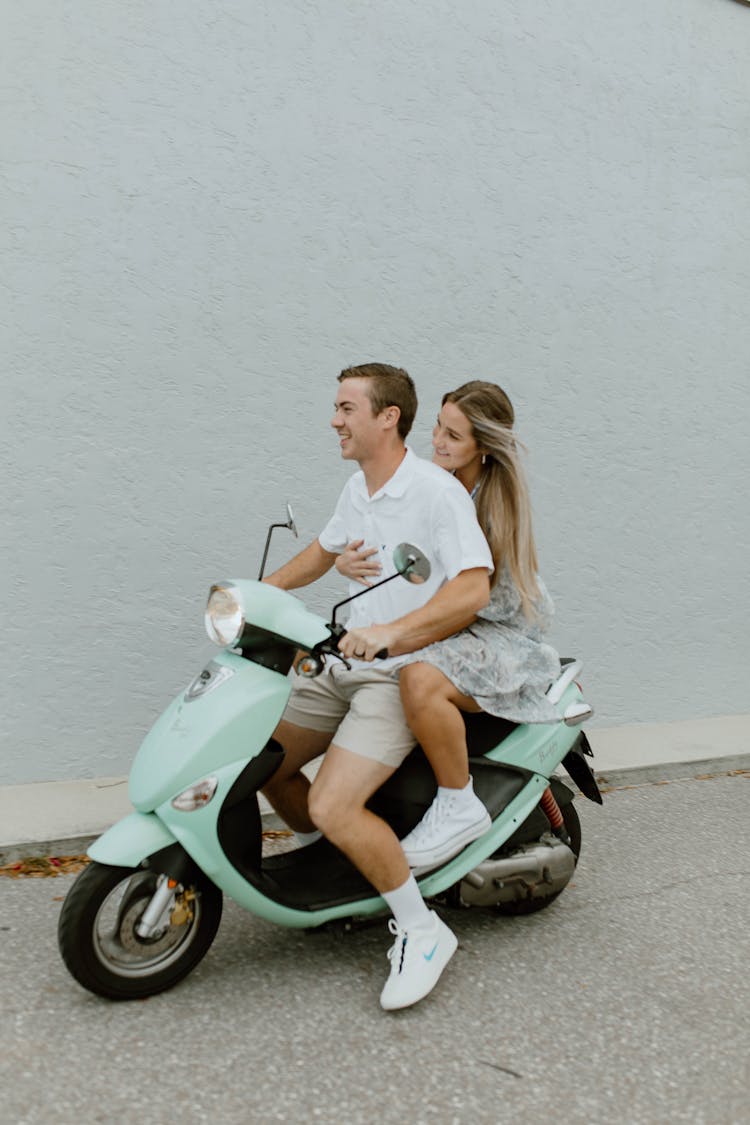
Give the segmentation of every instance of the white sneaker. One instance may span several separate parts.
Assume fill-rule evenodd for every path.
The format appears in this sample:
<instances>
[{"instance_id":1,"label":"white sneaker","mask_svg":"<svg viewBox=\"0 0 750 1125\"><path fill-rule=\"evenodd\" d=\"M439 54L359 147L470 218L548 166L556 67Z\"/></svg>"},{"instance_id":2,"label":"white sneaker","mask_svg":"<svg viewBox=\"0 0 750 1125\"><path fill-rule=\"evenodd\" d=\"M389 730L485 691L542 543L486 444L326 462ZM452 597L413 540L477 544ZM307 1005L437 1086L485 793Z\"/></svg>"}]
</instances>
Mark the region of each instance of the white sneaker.
<instances>
[{"instance_id":1,"label":"white sneaker","mask_svg":"<svg viewBox=\"0 0 750 1125\"><path fill-rule=\"evenodd\" d=\"M467 844L480 837L491 826L491 819L486 808L475 794L470 801L462 800L443 794L438 794L422 819L410 833L400 841L410 867L425 870L443 863L459 853Z\"/></svg>"},{"instance_id":2,"label":"white sneaker","mask_svg":"<svg viewBox=\"0 0 750 1125\"><path fill-rule=\"evenodd\" d=\"M435 913L431 911L432 925L406 931L398 926L394 919L389 919L389 930L396 938L388 953L391 964L390 974L381 994L380 1001L382 1007L388 1011L403 1008L420 1001L433 989L441 974L457 947L457 938Z\"/></svg>"}]
</instances>

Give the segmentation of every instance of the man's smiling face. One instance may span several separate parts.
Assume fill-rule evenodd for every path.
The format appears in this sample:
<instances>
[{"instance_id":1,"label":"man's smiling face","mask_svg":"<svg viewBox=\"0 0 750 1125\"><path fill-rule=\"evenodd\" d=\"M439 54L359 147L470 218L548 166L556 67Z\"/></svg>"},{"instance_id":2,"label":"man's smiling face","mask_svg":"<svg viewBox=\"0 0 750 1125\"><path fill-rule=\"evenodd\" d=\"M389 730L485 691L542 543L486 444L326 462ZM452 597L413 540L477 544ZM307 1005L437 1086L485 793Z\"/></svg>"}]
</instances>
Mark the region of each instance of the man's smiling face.
<instances>
[{"instance_id":1,"label":"man's smiling face","mask_svg":"<svg viewBox=\"0 0 750 1125\"><path fill-rule=\"evenodd\" d=\"M355 460L361 464L382 448L382 439L384 431L383 416L374 414L367 390L368 380L354 377L345 379L340 383L335 402L335 411L331 424L339 438L342 459Z\"/></svg>"}]
</instances>

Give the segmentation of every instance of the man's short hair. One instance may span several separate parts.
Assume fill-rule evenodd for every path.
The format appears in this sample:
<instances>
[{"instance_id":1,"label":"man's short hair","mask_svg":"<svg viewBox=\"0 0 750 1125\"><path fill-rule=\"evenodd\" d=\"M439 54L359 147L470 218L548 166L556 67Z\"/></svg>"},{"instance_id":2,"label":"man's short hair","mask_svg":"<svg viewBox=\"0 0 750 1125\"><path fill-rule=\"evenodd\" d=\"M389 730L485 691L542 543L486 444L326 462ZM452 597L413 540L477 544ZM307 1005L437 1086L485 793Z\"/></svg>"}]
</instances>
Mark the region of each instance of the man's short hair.
<instances>
[{"instance_id":1,"label":"man's short hair","mask_svg":"<svg viewBox=\"0 0 750 1125\"><path fill-rule=\"evenodd\" d=\"M405 440L412 427L418 405L415 387L412 379L405 370L381 363L369 363L344 369L337 378L340 383L349 378L359 378L367 380L367 391L373 413L377 415L390 406L395 405L400 409L400 415L397 428L401 439Z\"/></svg>"}]
</instances>

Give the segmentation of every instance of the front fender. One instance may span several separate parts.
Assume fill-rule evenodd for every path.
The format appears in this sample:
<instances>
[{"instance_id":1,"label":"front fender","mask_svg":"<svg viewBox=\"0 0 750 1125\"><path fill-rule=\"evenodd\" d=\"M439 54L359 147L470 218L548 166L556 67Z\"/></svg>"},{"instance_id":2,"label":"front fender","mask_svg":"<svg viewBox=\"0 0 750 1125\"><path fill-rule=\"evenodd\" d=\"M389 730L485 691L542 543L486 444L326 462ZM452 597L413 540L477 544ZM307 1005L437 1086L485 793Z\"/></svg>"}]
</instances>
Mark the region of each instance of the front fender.
<instances>
[{"instance_id":1,"label":"front fender","mask_svg":"<svg viewBox=\"0 0 750 1125\"><path fill-rule=\"evenodd\" d=\"M152 813L133 812L115 824L94 842L88 850L89 857L98 862L115 866L136 867L148 856L177 842L176 838L156 815Z\"/></svg>"}]
</instances>

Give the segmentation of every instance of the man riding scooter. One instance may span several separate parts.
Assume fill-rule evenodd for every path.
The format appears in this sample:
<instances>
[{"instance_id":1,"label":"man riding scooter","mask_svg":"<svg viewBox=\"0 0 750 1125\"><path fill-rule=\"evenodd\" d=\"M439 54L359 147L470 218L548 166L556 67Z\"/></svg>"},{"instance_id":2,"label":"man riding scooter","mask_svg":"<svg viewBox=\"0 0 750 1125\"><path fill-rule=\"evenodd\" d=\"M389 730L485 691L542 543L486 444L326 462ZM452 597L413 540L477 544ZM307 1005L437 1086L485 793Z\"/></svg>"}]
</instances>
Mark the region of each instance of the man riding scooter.
<instances>
[{"instance_id":1,"label":"man riding scooter","mask_svg":"<svg viewBox=\"0 0 750 1125\"><path fill-rule=\"evenodd\" d=\"M451 778L440 778L429 734L418 733L424 754L408 752L414 740L393 700L404 690L402 661L426 662L435 651L458 645L467 670L482 622L496 604L498 581L486 608L487 557L474 525L461 513L468 481L439 468L437 478L387 431L410 422L416 405L410 381L402 372L379 401L370 401L367 376L344 373L335 421L344 451L382 469L379 479L355 473L320 540L276 575L275 582L301 583L323 572L343 542L350 542L335 564L349 568L355 594L336 605L327 621L289 592L259 579L227 578L212 585L206 602L205 630L220 650L158 716L138 749L127 784L133 810L91 844L88 863L65 897L57 928L61 955L72 976L93 994L115 1000L142 999L174 986L201 962L219 929L224 897L273 924L306 929L380 915L384 896L394 911L391 974L381 997L385 1008L409 1005L431 990L455 947L455 938L420 901L403 859L413 868L428 902L440 895L448 907L476 907L515 917L547 908L570 882L581 849L581 830L571 791L552 773L562 764L587 798L602 803L587 757L593 754L580 725L593 713L577 681L581 662L567 658L542 694L552 710L548 721L509 721L489 708L465 718L467 752L471 755L470 796L481 807L467 810ZM265 786L300 835L319 823L332 838L277 855L263 855L258 791ZM370 625L363 604L401 584L421 601L379 600L376 620L391 623ZM332 743L307 808L308 786L298 766ZM385 577L358 590L362 561L346 558L363 546ZM425 543L441 567L436 574L419 546L402 539L405 498L408 535ZM297 653L302 678L318 679L323 691L315 694L289 678ZM489 652L480 657L488 684L499 685ZM349 634L335 619L344 604L354 606ZM367 455L385 439L390 441L390 463ZM408 839L424 828L425 847L407 853ZM274 527L296 528L288 505L288 521L270 527L262 562ZM478 623L455 633L477 607ZM460 434L449 439L476 460ZM443 485L460 480L463 493L451 494ZM440 422L436 454L446 452ZM470 589L478 573L485 593ZM386 664L388 645L398 659ZM489 531L505 525L493 516Z\"/></svg>"},{"instance_id":2,"label":"man riding scooter","mask_svg":"<svg viewBox=\"0 0 750 1125\"><path fill-rule=\"evenodd\" d=\"M404 444L418 407L413 382L404 370L373 362L341 372L332 425L339 437L342 459L357 461L361 469L346 484L331 519L317 539L265 581L288 591L319 579L351 541L360 539L378 550L381 566L388 567L394 546L407 539L417 544L432 562L431 575L420 588L391 583L352 604L348 630L338 644L346 663L331 659L322 674L311 680L295 675L290 701L274 736L285 750L285 759L264 789L266 797L303 842L318 828L353 862L383 897L395 917L388 925L396 939L389 953L391 971L380 998L384 1009L398 1009L417 1002L431 991L456 948L456 936L424 902L395 832L365 805L416 745L403 713L398 686L399 658L464 628L488 602L492 558L467 491L446 471L416 457ZM325 758L312 786L301 771L303 765L325 752ZM373 657L385 649L388 656L373 663Z\"/></svg>"}]
</instances>

